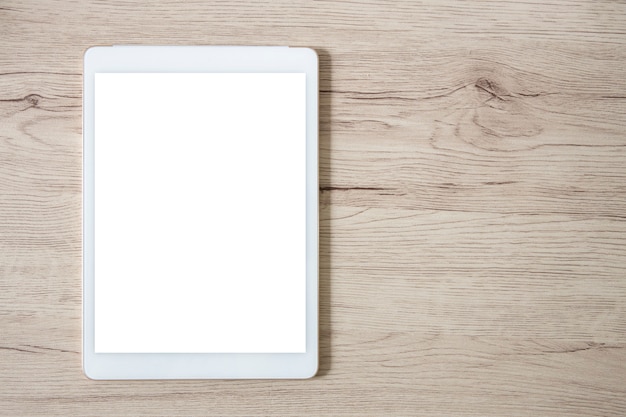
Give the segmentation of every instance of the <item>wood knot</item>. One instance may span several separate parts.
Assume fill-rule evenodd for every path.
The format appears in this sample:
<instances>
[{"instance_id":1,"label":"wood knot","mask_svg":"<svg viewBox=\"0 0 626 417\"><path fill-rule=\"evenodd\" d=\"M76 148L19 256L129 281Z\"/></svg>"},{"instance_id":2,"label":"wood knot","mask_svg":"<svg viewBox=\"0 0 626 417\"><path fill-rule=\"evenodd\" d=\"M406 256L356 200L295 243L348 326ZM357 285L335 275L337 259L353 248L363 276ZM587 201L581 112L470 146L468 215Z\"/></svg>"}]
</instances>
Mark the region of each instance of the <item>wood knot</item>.
<instances>
[{"instance_id":1,"label":"wood knot","mask_svg":"<svg viewBox=\"0 0 626 417\"><path fill-rule=\"evenodd\" d=\"M39 95L35 94L30 94L24 97L24 101L25 101L31 105L32 107L36 107L39 103L40 101L43 97Z\"/></svg>"},{"instance_id":2,"label":"wood knot","mask_svg":"<svg viewBox=\"0 0 626 417\"><path fill-rule=\"evenodd\" d=\"M470 145L490 151L512 151L533 149L541 143L540 136L544 129L540 110L536 105L536 98L541 95L527 93L528 89L521 84L518 74L508 74L507 71L491 70L480 67L464 86L454 91L459 91L456 101L463 103L457 111L449 113L441 120L436 120L438 124L430 140L434 147L441 147L442 139L453 136ZM501 185L499 182L487 185Z\"/></svg>"},{"instance_id":3,"label":"wood knot","mask_svg":"<svg viewBox=\"0 0 626 417\"><path fill-rule=\"evenodd\" d=\"M506 98L511 96L510 95L507 90L498 84L486 78L480 78L476 81L475 86L480 92L487 93L489 97L488 101L495 98L499 100L506 101Z\"/></svg>"},{"instance_id":4,"label":"wood knot","mask_svg":"<svg viewBox=\"0 0 626 417\"><path fill-rule=\"evenodd\" d=\"M474 84L478 92L477 103L472 120L475 126L479 128L481 133L472 135L470 141L475 145L486 149L497 150L509 150L522 149L534 146L534 142L527 140L538 135L543 131L540 120L536 115L535 110L525 102L526 97L517 95L499 83L491 79L481 77Z\"/></svg>"}]
</instances>

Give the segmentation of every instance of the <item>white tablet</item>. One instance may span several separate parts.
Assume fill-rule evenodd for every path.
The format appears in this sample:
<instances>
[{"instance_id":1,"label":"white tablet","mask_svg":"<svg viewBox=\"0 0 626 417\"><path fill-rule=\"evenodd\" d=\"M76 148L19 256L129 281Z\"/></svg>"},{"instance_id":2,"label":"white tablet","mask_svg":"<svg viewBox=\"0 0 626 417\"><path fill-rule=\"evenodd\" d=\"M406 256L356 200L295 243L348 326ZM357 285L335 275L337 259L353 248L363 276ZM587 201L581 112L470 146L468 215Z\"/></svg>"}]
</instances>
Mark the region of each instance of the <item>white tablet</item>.
<instances>
[{"instance_id":1,"label":"white tablet","mask_svg":"<svg viewBox=\"0 0 626 417\"><path fill-rule=\"evenodd\" d=\"M318 59L312 49L281 47L243 47L116 46L89 48L84 57L83 276L83 363L85 375L93 379L272 378L305 378L315 375L318 364Z\"/></svg>"}]
</instances>

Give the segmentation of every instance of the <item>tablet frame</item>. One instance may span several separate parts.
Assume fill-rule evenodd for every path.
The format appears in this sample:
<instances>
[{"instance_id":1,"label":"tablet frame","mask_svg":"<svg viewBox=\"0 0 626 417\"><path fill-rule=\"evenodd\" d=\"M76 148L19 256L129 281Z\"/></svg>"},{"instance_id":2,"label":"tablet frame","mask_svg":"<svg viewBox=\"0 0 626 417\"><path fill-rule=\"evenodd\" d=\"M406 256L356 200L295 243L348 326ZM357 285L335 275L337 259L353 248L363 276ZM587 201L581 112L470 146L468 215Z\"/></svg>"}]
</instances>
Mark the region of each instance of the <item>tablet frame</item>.
<instances>
[{"instance_id":1,"label":"tablet frame","mask_svg":"<svg viewBox=\"0 0 626 417\"><path fill-rule=\"evenodd\" d=\"M89 48L84 54L83 117L83 369L86 376L92 379L224 379L273 378L309 378L316 374L318 367L318 261L319 257L318 182L318 57L314 50L307 48L275 47L163 46L109 46ZM306 73L306 302L306 353L95 353L94 336L94 264L94 81L96 73Z\"/></svg>"}]
</instances>

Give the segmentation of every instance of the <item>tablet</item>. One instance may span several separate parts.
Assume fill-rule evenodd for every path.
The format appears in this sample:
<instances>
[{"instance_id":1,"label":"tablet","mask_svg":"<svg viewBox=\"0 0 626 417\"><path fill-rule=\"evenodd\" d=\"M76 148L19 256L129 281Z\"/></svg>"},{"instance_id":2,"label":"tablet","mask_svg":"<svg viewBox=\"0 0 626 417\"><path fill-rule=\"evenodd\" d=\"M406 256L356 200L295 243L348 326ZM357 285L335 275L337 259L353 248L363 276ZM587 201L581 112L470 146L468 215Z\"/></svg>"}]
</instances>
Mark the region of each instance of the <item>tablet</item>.
<instances>
[{"instance_id":1,"label":"tablet","mask_svg":"<svg viewBox=\"0 0 626 417\"><path fill-rule=\"evenodd\" d=\"M318 61L315 51L303 47L114 46L89 48L84 57L83 134L83 362L84 373L91 379L305 378L315 375L318 364Z\"/></svg>"}]
</instances>

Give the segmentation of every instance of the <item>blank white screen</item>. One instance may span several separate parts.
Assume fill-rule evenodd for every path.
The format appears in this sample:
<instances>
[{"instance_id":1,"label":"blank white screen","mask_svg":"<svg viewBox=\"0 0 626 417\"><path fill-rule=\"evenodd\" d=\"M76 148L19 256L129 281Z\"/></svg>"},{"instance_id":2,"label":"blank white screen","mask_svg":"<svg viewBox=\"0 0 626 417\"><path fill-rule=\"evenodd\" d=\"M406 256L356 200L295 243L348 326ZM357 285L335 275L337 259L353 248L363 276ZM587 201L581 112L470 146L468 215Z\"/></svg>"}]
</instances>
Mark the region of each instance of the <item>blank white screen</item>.
<instances>
[{"instance_id":1,"label":"blank white screen","mask_svg":"<svg viewBox=\"0 0 626 417\"><path fill-rule=\"evenodd\" d=\"M306 227L305 153L306 131L305 73L264 74L101 73L95 74L95 353L265 353L306 352Z\"/></svg>"}]
</instances>

